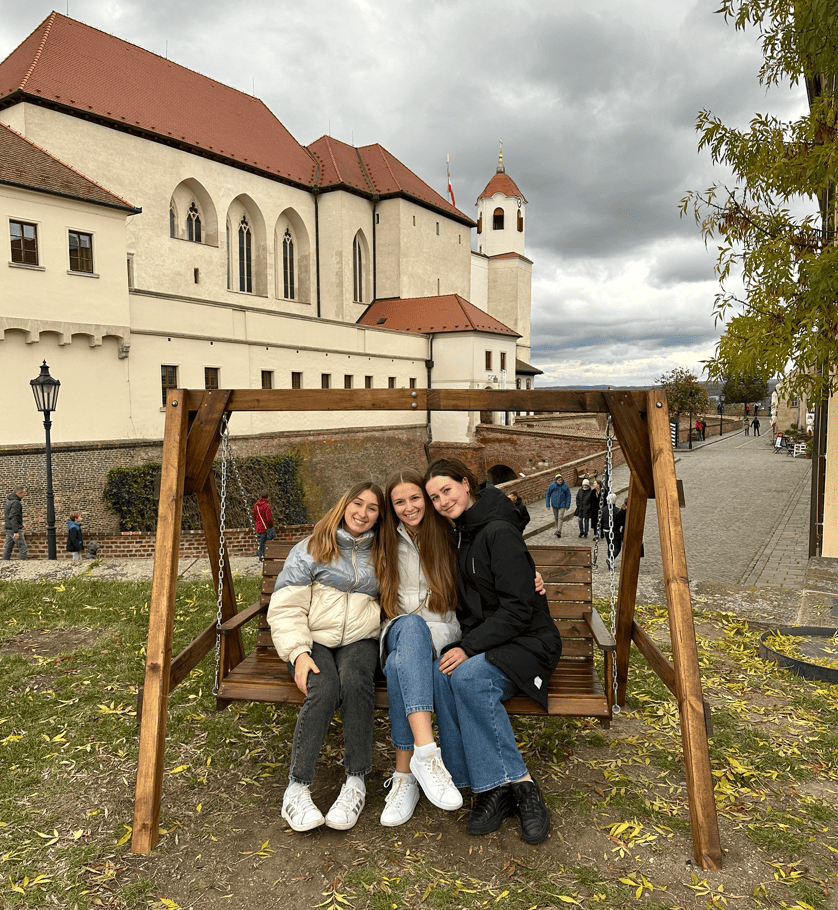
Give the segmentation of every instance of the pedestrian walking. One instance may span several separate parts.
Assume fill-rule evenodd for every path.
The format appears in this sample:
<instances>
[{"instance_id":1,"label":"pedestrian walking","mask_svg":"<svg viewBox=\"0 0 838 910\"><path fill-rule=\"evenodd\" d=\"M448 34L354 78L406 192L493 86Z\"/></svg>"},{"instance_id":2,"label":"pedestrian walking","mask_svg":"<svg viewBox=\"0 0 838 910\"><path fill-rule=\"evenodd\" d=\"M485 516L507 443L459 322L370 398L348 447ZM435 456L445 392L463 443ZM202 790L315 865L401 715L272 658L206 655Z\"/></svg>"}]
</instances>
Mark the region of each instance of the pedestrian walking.
<instances>
[{"instance_id":1,"label":"pedestrian walking","mask_svg":"<svg viewBox=\"0 0 838 910\"><path fill-rule=\"evenodd\" d=\"M752 423L753 432L755 437L760 435L760 422L757 416L754 416Z\"/></svg>"},{"instance_id":2,"label":"pedestrian walking","mask_svg":"<svg viewBox=\"0 0 838 910\"><path fill-rule=\"evenodd\" d=\"M750 421L747 415L743 419L744 433L746 437L749 436Z\"/></svg>"},{"instance_id":3,"label":"pedestrian walking","mask_svg":"<svg viewBox=\"0 0 838 910\"><path fill-rule=\"evenodd\" d=\"M4 508L4 519L5 541L2 560L8 561L11 557L12 548L17 544L19 560L27 560L28 549L24 534L23 523L22 501L26 496L26 489L22 485L13 492L8 493Z\"/></svg>"},{"instance_id":4,"label":"pedestrian walking","mask_svg":"<svg viewBox=\"0 0 838 910\"><path fill-rule=\"evenodd\" d=\"M552 508L555 524L555 531L556 537L561 538L562 534L562 523L565 510L570 507L571 499L570 489L563 479L561 473L557 473L554 480L548 487L545 497L545 507Z\"/></svg>"},{"instance_id":5,"label":"pedestrian walking","mask_svg":"<svg viewBox=\"0 0 838 910\"><path fill-rule=\"evenodd\" d=\"M259 559L263 559L265 547L267 540L272 540L276 538L276 532L274 528L273 519L271 508L267 498L268 494L265 490L259 494L259 497L254 506L253 511L254 526L259 542L257 554Z\"/></svg>"},{"instance_id":6,"label":"pedestrian walking","mask_svg":"<svg viewBox=\"0 0 838 910\"><path fill-rule=\"evenodd\" d=\"M72 553L72 560L81 560L84 549L84 545L81 527L81 513L77 511L69 513L67 524L67 535L66 548L67 552Z\"/></svg>"},{"instance_id":7,"label":"pedestrian walking","mask_svg":"<svg viewBox=\"0 0 838 910\"><path fill-rule=\"evenodd\" d=\"M576 495L576 509L575 511L579 528L579 538L587 538L596 500L589 481L586 477Z\"/></svg>"}]
</instances>

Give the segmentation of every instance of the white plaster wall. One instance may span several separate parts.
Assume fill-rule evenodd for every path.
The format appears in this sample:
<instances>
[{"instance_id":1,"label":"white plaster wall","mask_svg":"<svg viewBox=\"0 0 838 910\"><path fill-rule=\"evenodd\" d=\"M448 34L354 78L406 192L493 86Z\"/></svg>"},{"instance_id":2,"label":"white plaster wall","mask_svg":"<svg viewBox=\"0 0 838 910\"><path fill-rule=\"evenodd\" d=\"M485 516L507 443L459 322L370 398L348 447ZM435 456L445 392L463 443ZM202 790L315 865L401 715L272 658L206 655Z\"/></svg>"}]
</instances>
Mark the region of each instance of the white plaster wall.
<instances>
[{"instance_id":1,"label":"white plaster wall","mask_svg":"<svg viewBox=\"0 0 838 910\"><path fill-rule=\"evenodd\" d=\"M838 556L838 396L834 395L828 401L828 419L826 449L826 467L824 509L823 544L822 556L834 558Z\"/></svg>"},{"instance_id":2,"label":"white plaster wall","mask_svg":"<svg viewBox=\"0 0 838 910\"><path fill-rule=\"evenodd\" d=\"M517 258L489 259L488 270L488 300L487 311L522 336L519 343L525 347L529 347L530 337L532 266L529 262Z\"/></svg>"},{"instance_id":3,"label":"white plaster wall","mask_svg":"<svg viewBox=\"0 0 838 910\"><path fill-rule=\"evenodd\" d=\"M489 299L488 295L489 275L489 259L483 255L472 251L471 258L471 293L470 302L485 312L489 312Z\"/></svg>"}]
</instances>

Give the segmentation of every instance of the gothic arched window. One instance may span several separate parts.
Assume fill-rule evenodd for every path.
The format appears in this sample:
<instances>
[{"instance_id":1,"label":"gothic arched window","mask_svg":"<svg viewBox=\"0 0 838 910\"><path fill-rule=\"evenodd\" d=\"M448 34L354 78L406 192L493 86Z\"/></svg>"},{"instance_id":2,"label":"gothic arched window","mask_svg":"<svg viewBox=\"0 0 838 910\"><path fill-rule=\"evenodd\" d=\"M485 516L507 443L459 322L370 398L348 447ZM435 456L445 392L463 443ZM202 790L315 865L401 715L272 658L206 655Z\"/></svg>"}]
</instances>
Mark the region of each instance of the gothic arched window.
<instances>
[{"instance_id":1,"label":"gothic arched window","mask_svg":"<svg viewBox=\"0 0 838 910\"><path fill-rule=\"evenodd\" d=\"M252 293L252 233L245 214L242 216L238 231L239 245L239 290L248 293Z\"/></svg>"},{"instance_id":2,"label":"gothic arched window","mask_svg":"<svg viewBox=\"0 0 838 910\"><path fill-rule=\"evenodd\" d=\"M201 221L200 214L193 199L188 209L186 221L186 230L187 240L200 243L202 242L201 229Z\"/></svg>"},{"instance_id":3,"label":"gothic arched window","mask_svg":"<svg viewBox=\"0 0 838 910\"><path fill-rule=\"evenodd\" d=\"M494 210L493 217L493 230L504 230L504 212L503 208L499 207Z\"/></svg>"},{"instance_id":4,"label":"gothic arched window","mask_svg":"<svg viewBox=\"0 0 838 910\"><path fill-rule=\"evenodd\" d=\"M353 244L353 300L359 303L363 302L363 269L362 250L359 237L356 235Z\"/></svg>"},{"instance_id":5,"label":"gothic arched window","mask_svg":"<svg viewBox=\"0 0 838 910\"><path fill-rule=\"evenodd\" d=\"M295 296L294 261L294 250L293 239L287 227L283 239L283 282L284 298L293 300Z\"/></svg>"}]
</instances>

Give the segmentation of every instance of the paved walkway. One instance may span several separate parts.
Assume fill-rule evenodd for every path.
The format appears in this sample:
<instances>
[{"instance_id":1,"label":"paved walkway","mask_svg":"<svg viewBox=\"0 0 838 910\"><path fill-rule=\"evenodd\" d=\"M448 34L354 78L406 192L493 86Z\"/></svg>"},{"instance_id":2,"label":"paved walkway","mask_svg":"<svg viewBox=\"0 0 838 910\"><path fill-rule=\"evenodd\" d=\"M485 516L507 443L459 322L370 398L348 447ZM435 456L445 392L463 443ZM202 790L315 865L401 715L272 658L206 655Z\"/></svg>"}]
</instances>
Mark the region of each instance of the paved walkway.
<instances>
[{"instance_id":1,"label":"paved walkway","mask_svg":"<svg viewBox=\"0 0 838 910\"><path fill-rule=\"evenodd\" d=\"M769 437L745 437L740 431L676 452L676 474L683 484L685 501L681 514L690 580L724 582L746 586L799 588L803 585L808 559L809 487L812 461L774 453ZM644 536L645 556L641 563L641 575L662 575L655 501L648 501ZM529 530L549 525L551 512L541 502L528 506L532 519ZM621 505L628 485L629 470L622 464L614 472L614 487ZM563 540L579 543L576 520L572 518L564 523ZM528 539L533 543L551 543L556 537L550 528Z\"/></svg>"}]
</instances>

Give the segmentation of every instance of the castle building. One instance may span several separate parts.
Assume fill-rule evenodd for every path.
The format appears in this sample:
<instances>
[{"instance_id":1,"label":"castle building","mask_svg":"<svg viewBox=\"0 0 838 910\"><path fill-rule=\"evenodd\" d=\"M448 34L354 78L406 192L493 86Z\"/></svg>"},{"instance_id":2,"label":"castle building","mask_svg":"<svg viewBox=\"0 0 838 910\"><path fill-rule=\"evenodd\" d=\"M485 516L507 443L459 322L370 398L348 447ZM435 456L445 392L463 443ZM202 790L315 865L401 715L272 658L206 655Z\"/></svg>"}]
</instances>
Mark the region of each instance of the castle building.
<instances>
[{"instance_id":1,"label":"castle building","mask_svg":"<svg viewBox=\"0 0 838 910\"><path fill-rule=\"evenodd\" d=\"M529 387L537 370L528 365L532 262L524 255L524 196L500 164L478 201L476 223L379 144L356 148L326 135L304 147L261 101L54 11L0 65L0 218L8 238L8 266L0 269L0 362L4 363L4 436L6 446L38 443L43 431L26 386L44 359L63 384L53 441L158 440L163 436L165 394L171 388L474 388ZM419 427L414 412L243 414L233 429L239 436L323 428ZM477 415L441 415L434 439L469 442Z\"/></svg>"}]
</instances>

